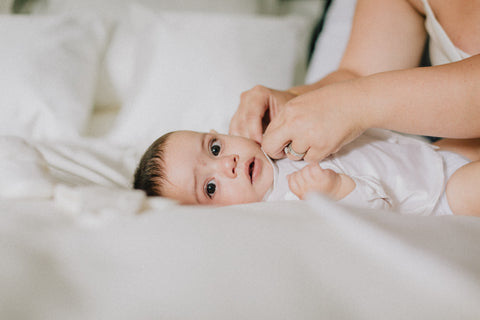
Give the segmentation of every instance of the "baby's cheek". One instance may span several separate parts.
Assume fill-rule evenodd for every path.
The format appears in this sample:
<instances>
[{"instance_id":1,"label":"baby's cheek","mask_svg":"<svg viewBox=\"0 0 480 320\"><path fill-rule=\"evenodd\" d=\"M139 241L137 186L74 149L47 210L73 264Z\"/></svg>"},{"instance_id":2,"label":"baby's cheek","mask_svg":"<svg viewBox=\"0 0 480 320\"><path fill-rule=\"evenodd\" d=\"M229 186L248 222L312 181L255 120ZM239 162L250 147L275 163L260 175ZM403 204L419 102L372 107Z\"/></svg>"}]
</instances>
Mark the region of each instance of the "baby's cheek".
<instances>
[{"instance_id":1,"label":"baby's cheek","mask_svg":"<svg viewBox=\"0 0 480 320\"><path fill-rule=\"evenodd\" d=\"M241 193L245 200L245 203L256 202L262 201L264 196L266 192L261 188L255 186L251 186L251 185L246 188L242 189Z\"/></svg>"},{"instance_id":2,"label":"baby's cheek","mask_svg":"<svg viewBox=\"0 0 480 320\"><path fill-rule=\"evenodd\" d=\"M256 195L252 194L247 194L240 192L236 193L229 193L223 196L223 200L222 198L221 203L223 205L230 205L246 203L256 202L260 201Z\"/></svg>"}]
</instances>

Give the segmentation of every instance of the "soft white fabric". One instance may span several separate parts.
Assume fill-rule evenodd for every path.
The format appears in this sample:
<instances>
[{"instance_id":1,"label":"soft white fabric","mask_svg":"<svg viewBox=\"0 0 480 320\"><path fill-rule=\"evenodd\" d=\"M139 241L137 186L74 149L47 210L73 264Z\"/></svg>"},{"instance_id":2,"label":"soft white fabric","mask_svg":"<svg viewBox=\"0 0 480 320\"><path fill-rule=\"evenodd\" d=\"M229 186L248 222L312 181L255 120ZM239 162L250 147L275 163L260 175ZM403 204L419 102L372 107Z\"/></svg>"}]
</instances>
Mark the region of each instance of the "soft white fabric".
<instances>
[{"instance_id":1,"label":"soft white fabric","mask_svg":"<svg viewBox=\"0 0 480 320\"><path fill-rule=\"evenodd\" d=\"M68 186L63 184L59 184L54 187L53 195L55 206L63 211L65 215L69 216L79 224L85 227L96 227L105 226L116 221L120 218L128 218L148 210L164 211L169 210L174 210L179 207L178 202L173 200L161 197L147 197L143 191L129 188L107 187L93 184L81 186Z\"/></svg>"},{"instance_id":2,"label":"soft white fabric","mask_svg":"<svg viewBox=\"0 0 480 320\"><path fill-rule=\"evenodd\" d=\"M134 170L142 154L131 148L121 148L113 145L102 139L80 139L75 141L37 142L33 145L41 152L48 166L50 176L55 184L62 184L73 187L78 186L88 186L90 185L114 188L130 188L132 184Z\"/></svg>"},{"instance_id":3,"label":"soft white fabric","mask_svg":"<svg viewBox=\"0 0 480 320\"><path fill-rule=\"evenodd\" d=\"M53 193L53 182L50 176L48 166L46 161L40 152L23 139L13 136L0 136L0 198L50 198Z\"/></svg>"},{"instance_id":4,"label":"soft white fabric","mask_svg":"<svg viewBox=\"0 0 480 320\"><path fill-rule=\"evenodd\" d=\"M130 84L134 61L132 40L136 36L127 34L132 30L128 28L128 22L124 21L132 4L140 4L154 12L172 11L185 12L200 12L232 14L271 14L276 12L280 4L271 1L267 3L263 1L255 0L184 0L180 1L174 0L104 0L100 1L94 0L38 0L29 2L29 12L47 14L95 12L107 18L112 23L113 39L102 67L100 71L101 75L95 98L95 107L100 110L105 109L119 108L124 101L125 93ZM304 71L300 67L299 80L303 81ZM117 28L122 29L117 32ZM307 31L305 36L309 36Z\"/></svg>"},{"instance_id":5,"label":"soft white fabric","mask_svg":"<svg viewBox=\"0 0 480 320\"><path fill-rule=\"evenodd\" d=\"M130 34L132 30L128 21L124 21L128 15L128 8L132 3L144 5L149 10L159 12L167 10L230 13L238 13L251 14L266 11L269 6L263 5L256 0L184 0L180 1L174 0L163 1L151 0L81 0L44 0L42 1L33 1L31 10L35 13L43 13L54 14L76 12L96 12L109 19L112 23L113 39L106 56L105 62L102 66L100 79L95 98L95 105L97 109L116 108L120 107L124 100L127 89L128 90L133 72L135 58L133 54L135 34Z\"/></svg>"},{"instance_id":6,"label":"soft white fabric","mask_svg":"<svg viewBox=\"0 0 480 320\"><path fill-rule=\"evenodd\" d=\"M111 38L99 71L99 79L95 96L95 110L113 110L118 111L127 97L127 95L133 84L133 78L135 67L136 40L139 35L135 34L134 22L126 13L118 16L121 18L112 23L112 29Z\"/></svg>"},{"instance_id":7,"label":"soft white fabric","mask_svg":"<svg viewBox=\"0 0 480 320\"><path fill-rule=\"evenodd\" d=\"M182 0L123 0L84 0L80 1L76 0L40 0L33 4L32 10L37 13L44 13L55 14L68 12L91 11L95 11L107 16L116 17L127 9L129 4L136 3L144 5L150 9L158 11L165 10L205 11L206 12L243 13L256 13L260 11L262 7L258 0Z\"/></svg>"},{"instance_id":8,"label":"soft white fabric","mask_svg":"<svg viewBox=\"0 0 480 320\"><path fill-rule=\"evenodd\" d=\"M352 25L353 17L357 0L335 0L332 3L327 14L324 27L316 42L314 52L311 59L306 76L305 83L314 83L338 68L349 38Z\"/></svg>"},{"instance_id":9,"label":"soft white fabric","mask_svg":"<svg viewBox=\"0 0 480 320\"><path fill-rule=\"evenodd\" d=\"M444 168L445 186L451 177L458 169L472 161L467 158L459 154L449 151L443 150L439 150L438 153L442 156L444 164ZM450 207L447 197L446 192L444 192L439 201L436 208L433 210L439 215L449 215L454 214Z\"/></svg>"},{"instance_id":10,"label":"soft white fabric","mask_svg":"<svg viewBox=\"0 0 480 320\"><path fill-rule=\"evenodd\" d=\"M119 214L124 215L133 215L143 210L146 195L143 191L137 190L114 188L110 188L98 186L92 186L70 187L63 185L58 185L54 191L55 204L64 210L66 213L77 216L78 221L92 226L97 226L108 222L117 218Z\"/></svg>"},{"instance_id":11,"label":"soft white fabric","mask_svg":"<svg viewBox=\"0 0 480 320\"><path fill-rule=\"evenodd\" d=\"M429 35L429 52L432 65L439 65L458 61L469 57L471 56L455 46L440 24L437 20L427 0L422 0L426 14L425 27Z\"/></svg>"},{"instance_id":12,"label":"soft white fabric","mask_svg":"<svg viewBox=\"0 0 480 320\"><path fill-rule=\"evenodd\" d=\"M61 201L64 205L70 200L72 206L87 212L86 208L96 208L98 203L114 201L116 192L117 197L121 197L122 191L132 187L133 173L141 154L132 149L116 147L102 140L86 139L65 142L59 141L40 142L36 141L28 142L20 137L12 136L0 136L0 197L21 199L40 198L52 198L55 189L60 188L62 194L68 195L73 193L80 194L82 201L77 200L73 201L74 197L63 197ZM89 196L85 197L85 187L89 190ZM110 206L116 209L120 201L116 204ZM123 209L127 208L129 204L122 204ZM89 202L85 205L78 205L82 202ZM94 200L95 194L99 198ZM72 187L74 191L69 191ZM122 201L127 201L128 197ZM132 202L131 206L136 206Z\"/></svg>"},{"instance_id":13,"label":"soft white fabric","mask_svg":"<svg viewBox=\"0 0 480 320\"><path fill-rule=\"evenodd\" d=\"M136 42L131 41L136 51L135 73L132 78L132 87L110 136L111 141L118 143L137 146L144 148L160 135L172 130L187 129L202 131L214 129L220 132L227 132L229 122L238 105L240 93L259 83L276 88L287 88L294 84L297 66L305 56L297 51L307 46L304 41L309 25L304 19L287 17L282 18L238 15L188 14L166 13L156 15L141 7L136 6L131 9L131 18L134 22Z\"/></svg>"},{"instance_id":14,"label":"soft white fabric","mask_svg":"<svg viewBox=\"0 0 480 320\"><path fill-rule=\"evenodd\" d=\"M376 178L369 176L361 176L357 177L353 176L352 179L355 183L355 188L352 192L342 199L341 198L340 202L356 206L371 208L376 209L388 209L393 208L392 199L384 189L382 185L382 181Z\"/></svg>"},{"instance_id":15,"label":"soft white fabric","mask_svg":"<svg viewBox=\"0 0 480 320\"><path fill-rule=\"evenodd\" d=\"M407 319L477 319L480 312L480 258L479 238L480 219L464 217L414 217L347 208L322 198L313 198L307 201L269 202L219 208L179 206L145 212L141 215L124 215L121 211L108 223L91 226L78 216L67 214L52 202L26 202L20 204L0 200L1 223L0 228L0 319L67 319L71 320L102 319L108 320L153 319L211 320L216 319L289 319L316 320L325 318L338 320Z\"/></svg>"},{"instance_id":16,"label":"soft white fabric","mask_svg":"<svg viewBox=\"0 0 480 320\"><path fill-rule=\"evenodd\" d=\"M388 209L392 208L392 200L385 191L380 180L371 176L367 176L363 175L358 177L355 176L351 177L355 182L356 188L344 198L339 201L339 203L345 203L356 207L360 207L380 209ZM290 189L288 183L288 175L289 175L302 169L308 164L303 161L294 161L287 159L273 161L269 159L271 166L272 164L274 175L274 182L262 201L296 200L300 200ZM329 168L337 172L342 172L336 165L331 163L331 159L327 159L319 163L322 168ZM341 158L336 160L342 161Z\"/></svg>"},{"instance_id":17,"label":"soft white fabric","mask_svg":"<svg viewBox=\"0 0 480 320\"><path fill-rule=\"evenodd\" d=\"M419 140L384 130L370 129L363 135L345 147L337 153L319 163L323 169L330 169L338 173L343 173L353 178L357 185L355 191L340 201L348 204L370 208L390 208L402 214L437 215L452 214L448 207L437 207L440 197L444 194L446 180L444 176L444 166L442 155L436 151L434 146ZM299 199L289 190L287 175L299 170L307 164L303 161L292 161L287 158L273 163L275 176L273 189L265 200L269 201L278 200ZM450 161L444 165L450 165Z\"/></svg>"},{"instance_id":18,"label":"soft white fabric","mask_svg":"<svg viewBox=\"0 0 480 320\"><path fill-rule=\"evenodd\" d=\"M4 89L0 95L0 134L6 134L46 139L74 137L84 130L93 104L93 98L99 59L105 44L106 28L100 19L91 15L69 15L36 17L11 15L0 16L0 87Z\"/></svg>"}]
</instances>

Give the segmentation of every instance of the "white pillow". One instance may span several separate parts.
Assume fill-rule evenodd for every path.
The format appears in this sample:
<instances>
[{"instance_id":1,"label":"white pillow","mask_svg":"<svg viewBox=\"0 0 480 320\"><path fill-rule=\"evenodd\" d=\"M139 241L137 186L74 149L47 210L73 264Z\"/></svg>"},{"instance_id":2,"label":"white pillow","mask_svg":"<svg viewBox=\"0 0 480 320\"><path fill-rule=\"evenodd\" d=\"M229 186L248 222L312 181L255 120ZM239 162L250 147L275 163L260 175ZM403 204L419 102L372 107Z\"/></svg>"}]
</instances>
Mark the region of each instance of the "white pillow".
<instances>
[{"instance_id":1,"label":"white pillow","mask_svg":"<svg viewBox=\"0 0 480 320\"><path fill-rule=\"evenodd\" d=\"M118 16L122 17L113 23L113 28L112 37L109 42L106 52L99 71L99 80L95 96L95 108L99 111L107 111L105 110L115 111L120 108L132 83L132 79L135 67L135 56L136 50L133 44L136 40L137 35L135 34L134 21L130 17L128 13Z\"/></svg>"},{"instance_id":2,"label":"white pillow","mask_svg":"<svg viewBox=\"0 0 480 320\"><path fill-rule=\"evenodd\" d=\"M258 0L184 0L180 1L176 0L94 0L35 0L30 5L30 12L54 14L73 12L92 11L98 13L115 23L123 20L131 3L143 5L157 12L166 10L216 12L241 13L249 14L272 10L273 6L259 5ZM120 107L124 98L124 91L126 83L126 79L130 79L130 74L132 70L132 62L129 55L128 45L123 42L124 34L128 34L129 27L122 23L119 28L128 29L115 33L121 36L115 36L111 47L108 51L105 63L100 71L100 79L95 98L95 106L97 110L114 109Z\"/></svg>"},{"instance_id":3,"label":"white pillow","mask_svg":"<svg viewBox=\"0 0 480 320\"><path fill-rule=\"evenodd\" d=\"M316 42L314 51L307 73L305 83L313 83L321 79L338 68L349 39L352 25L355 8L357 0L335 0L331 5L327 14L323 30L320 34Z\"/></svg>"},{"instance_id":4,"label":"white pillow","mask_svg":"<svg viewBox=\"0 0 480 320\"><path fill-rule=\"evenodd\" d=\"M99 62L105 43L107 33L106 25L98 18L92 15L32 16L5 15L0 17L0 79L0 86L3 90L0 96L0 133L40 139L68 138L78 135L85 128L92 106Z\"/></svg>"},{"instance_id":5,"label":"white pillow","mask_svg":"<svg viewBox=\"0 0 480 320\"><path fill-rule=\"evenodd\" d=\"M298 65L304 61L310 24L303 18L289 18L231 15L165 13L156 15L141 7L132 7L130 19L134 21L136 40L132 45L136 48L136 61L135 73L132 79L132 88L109 136L111 141L143 148L149 145L156 137L171 130L186 129L206 131L214 129L220 132L227 132L230 119L238 105L241 92L260 84L280 89L286 89L294 84Z\"/></svg>"},{"instance_id":6,"label":"white pillow","mask_svg":"<svg viewBox=\"0 0 480 320\"><path fill-rule=\"evenodd\" d=\"M213 12L248 13L255 13L268 6L260 5L258 0L180 0L121 0L53 0L38 0L33 3L32 11L40 13L54 13L77 12L83 10L92 10L105 15L116 16L127 9L130 4L137 3L144 5L155 10L181 10Z\"/></svg>"}]
</instances>

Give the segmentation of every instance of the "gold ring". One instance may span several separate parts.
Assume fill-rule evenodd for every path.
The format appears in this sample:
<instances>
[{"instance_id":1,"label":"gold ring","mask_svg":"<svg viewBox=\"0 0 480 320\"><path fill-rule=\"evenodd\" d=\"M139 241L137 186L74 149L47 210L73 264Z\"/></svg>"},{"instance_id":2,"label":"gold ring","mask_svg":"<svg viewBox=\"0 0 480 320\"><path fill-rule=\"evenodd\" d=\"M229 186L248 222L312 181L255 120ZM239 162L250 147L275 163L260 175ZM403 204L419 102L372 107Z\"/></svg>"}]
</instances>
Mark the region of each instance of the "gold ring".
<instances>
[{"instance_id":1,"label":"gold ring","mask_svg":"<svg viewBox=\"0 0 480 320\"><path fill-rule=\"evenodd\" d=\"M284 151L287 155L288 153L294 156L299 158L303 158L305 156L306 152L302 153L299 153L294 150L293 149L291 146L292 143L290 142L284 149Z\"/></svg>"}]
</instances>

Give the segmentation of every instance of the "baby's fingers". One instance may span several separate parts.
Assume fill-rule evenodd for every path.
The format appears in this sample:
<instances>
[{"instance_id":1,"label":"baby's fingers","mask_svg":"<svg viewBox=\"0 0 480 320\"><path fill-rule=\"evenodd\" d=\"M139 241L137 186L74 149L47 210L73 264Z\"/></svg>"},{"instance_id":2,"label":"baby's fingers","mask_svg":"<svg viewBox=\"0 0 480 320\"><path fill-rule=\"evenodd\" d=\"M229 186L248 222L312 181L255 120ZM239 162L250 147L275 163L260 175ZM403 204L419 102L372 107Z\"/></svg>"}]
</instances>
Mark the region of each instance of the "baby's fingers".
<instances>
[{"instance_id":1,"label":"baby's fingers","mask_svg":"<svg viewBox=\"0 0 480 320\"><path fill-rule=\"evenodd\" d=\"M328 174L328 171L322 168L317 164L319 163L311 163L303 168L299 171L306 180L309 180L316 181L320 179Z\"/></svg>"},{"instance_id":2,"label":"baby's fingers","mask_svg":"<svg viewBox=\"0 0 480 320\"><path fill-rule=\"evenodd\" d=\"M309 164L300 170L289 175L288 180L290 190L298 197L303 200L307 193L313 189L316 182L323 174L323 169L317 164Z\"/></svg>"},{"instance_id":3,"label":"baby's fingers","mask_svg":"<svg viewBox=\"0 0 480 320\"><path fill-rule=\"evenodd\" d=\"M303 178L300 171L297 171L287 176L289 187L290 189L298 198L303 199L304 195L304 187Z\"/></svg>"}]
</instances>

